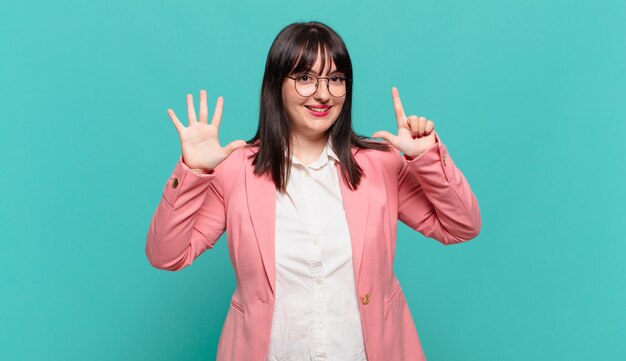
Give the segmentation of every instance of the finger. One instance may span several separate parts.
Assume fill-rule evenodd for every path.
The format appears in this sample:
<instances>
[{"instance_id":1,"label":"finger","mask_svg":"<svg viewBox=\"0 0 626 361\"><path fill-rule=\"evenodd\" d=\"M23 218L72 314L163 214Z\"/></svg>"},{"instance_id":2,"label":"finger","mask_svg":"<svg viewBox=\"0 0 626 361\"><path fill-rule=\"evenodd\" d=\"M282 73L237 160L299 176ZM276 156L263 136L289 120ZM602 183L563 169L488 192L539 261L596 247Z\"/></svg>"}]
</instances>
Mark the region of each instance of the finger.
<instances>
[{"instance_id":1,"label":"finger","mask_svg":"<svg viewBox=\"0 0 626 361\"><path fill-rule=\"evenodd\" d=\"M179 134L183 131L184 127L184 126L177 117L172 109L168 109L167 111L169 116L173 123L176 129Z\"/></svg>"},{"instance_id":2,"label":"finger","mask_svg":"<svg viewBox=\"0 0 626 361\"><path fill-rule=\"evenodd\" d=\"M228 157L234 150L244 147L247 143L245 141L241 140L238 140L234 141L225 146L224 149Z\"/></svg>"},{"instance_id":3,"label":"finger","mask_svg":"<svg viewBox=\"0 0 626 361\"><path fill-rule=\"evenodd\" d=\"M421 137L425 135L424 132L425 132L426 124L426 119L425 117L421 117L419 118L418 127L418 137Z\"/></svg>"},{"instance_id":4,"label":"finger","mask_svg":"<svg viewBox=\"0 0 626 361\"><path fill-rule=\"evenodd\" d=\"M199 118L199 122L204 123L206 124L208 120L208 112L207 99L207 95L205 90L201 90L200 95L200 105Z\"/></svg>"},{"instance_id":5,"label":"finger","mask_svg":"<svg viewBox=\"0 0 626 361\"><path fill-rule=\"evenodd\" d=\"M390 133L386 131L376 131L372 136L372 138L381 138L396 148L398 148L398 145L400 141L399 137Z\"/></svg>"},{"instance_id":6,"label":"finger","mask_svg":"<svg viewBox=\"0 0 626 361\"><path fill-rule=\"evenodd\" d=\"M224 100L222 96L219 96L217 100L215 110L212 118L211 125L215 126L215 127L219 128L221 121Z\"/></svg>"},{"instance_id":7,"label":"finger","mask_svg":"<svg viewBox=\"0 0 626 361\"><path fill-rule=\"evenodd\" d=\"M197 122L195 110L193 102L193 98L191 94L187 94L187 103L188 115L189 125L191 125Z\"/></svg>"},{"instance_id":8,"label":"finger","mask_svg":"<svg viewBox=\"0 0 626 361\"><path fill-rule=\"evenodd\" d=\"M419 129L419 119L416 115L412 115L407 118L407 124L410 130L412 138L414 139L418 137Z\"/></svg>"},{"instance_id":9,"label":"finger","mask_svg":"<svg viewBox=\"0 0 626 361\"><path fill-rule=\"evenodd\" d=\"M424 134L427 135L429 135L434 129L434 122L431 120L427 120Z\"/></svg>"},{"instance_id":10,"label":"finger","mask_svg":"<svg viewBox=\"0 0 626 361\"><path fill-rule=\"evenodd\" d=\"M400 99L399 92L397 88L393 87L392 90L392 95L394 107L395 112L398 124L399 127L406 119L405 113Z\"/></svg>"}]
</instances>

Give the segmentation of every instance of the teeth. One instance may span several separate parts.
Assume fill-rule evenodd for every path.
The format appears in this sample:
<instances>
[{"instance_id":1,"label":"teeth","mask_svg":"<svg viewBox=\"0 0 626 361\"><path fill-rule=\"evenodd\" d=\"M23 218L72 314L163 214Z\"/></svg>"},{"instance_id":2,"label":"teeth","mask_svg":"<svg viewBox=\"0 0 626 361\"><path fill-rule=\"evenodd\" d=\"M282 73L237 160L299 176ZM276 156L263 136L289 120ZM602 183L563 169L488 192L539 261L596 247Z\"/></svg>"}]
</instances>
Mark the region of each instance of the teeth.
<instances>
[{"instance_id":1,"label":"teeth","mask_svg":"<svg viewBox=\"0 0 626 361\"><path fill-rule=\"evenodd\" d=\"M330 108L316 108L310 107L308 108L316 112L324 112Z\"/></svg>"}]
</instances>

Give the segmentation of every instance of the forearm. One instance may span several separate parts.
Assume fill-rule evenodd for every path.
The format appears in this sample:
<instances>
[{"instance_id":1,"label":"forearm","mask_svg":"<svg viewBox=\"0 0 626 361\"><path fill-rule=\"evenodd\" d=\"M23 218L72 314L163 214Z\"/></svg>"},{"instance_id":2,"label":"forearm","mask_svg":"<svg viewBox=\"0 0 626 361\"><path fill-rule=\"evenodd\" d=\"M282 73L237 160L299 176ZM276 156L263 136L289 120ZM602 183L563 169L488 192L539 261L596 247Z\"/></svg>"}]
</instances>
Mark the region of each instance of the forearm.
<instances>
[{"instance_id":1,"label":"forearm","mask_svg":"<svg viewBox=\"0 0 626 361\"><path fill-rule=\"evenodd\" d=\"M146 254L148 259L153 266L160 269L177 270L189 265L198 254L207 247L205 238L195 227L197 216L209 193L211 185L215 178L215 174L198 174L189 169L180 159L164 188L162 197L156 209L150 224L146 240Z\"/></svg>"},{"instance_id":2,"label":"forearm","mask_svg":"<svg viewBox=\"0 0 626 361\"><path fill-rule=\"evenodd\" d=\"M431 232L446 244L457 243L474 238L480 233L481 225L481 220L478 202L462 172L458 169L449 155L446 146L438 141L435 145L415 159L405 161L412 173L418 180L426 197L434 207L434 217L428 220L431 224Z\"/></svg>"}]
</instances>

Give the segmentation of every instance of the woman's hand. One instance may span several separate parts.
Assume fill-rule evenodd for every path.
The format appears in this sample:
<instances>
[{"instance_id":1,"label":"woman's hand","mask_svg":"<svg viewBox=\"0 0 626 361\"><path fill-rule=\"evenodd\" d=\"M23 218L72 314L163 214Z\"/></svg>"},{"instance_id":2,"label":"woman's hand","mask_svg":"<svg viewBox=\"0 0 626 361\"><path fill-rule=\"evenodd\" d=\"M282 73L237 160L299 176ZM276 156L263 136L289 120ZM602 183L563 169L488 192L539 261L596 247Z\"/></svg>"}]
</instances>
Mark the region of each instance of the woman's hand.
<instances>
[{"instance_id":1,"label":"woman's hand","mask_svg":"<svg viewBox=\"0 0 626 361\"><path fill-rule=\"evenodd\" d=\"M374 138L382 138L410 158L414 158L420 155L431 146L435 143L434 124L432 120L428 120L424 117L418 117L414 115L406 117L400 98L398 90L393 86L392 94L398 129L398 134L394 135L386 131L377 131L371 136Z\"/></svg>"},{"instance_id":2,"label":"woman's hand","mask_svg":"<svg viewBox=\"0 0 626 361\"><path fill-rule=\"evenodd\" d=\"M223 102L223 98L218 96L216 107L212 119L211 124L208 124L208 116L207 97L205 89L200 91L200 106L199 121L197 120L192 95L187 93L188 118L189 122L188 127L185 127L178 119L172 109L168 109L168 113L179 135L181 143L183 162L190 168L195 171L208 172L212 170L229 156L233 151L246 145L246 142L242 140L237 140L230 143L224 147L221 147L218 138L218 133L222 114Z\"/></svg>"}]
</instances>

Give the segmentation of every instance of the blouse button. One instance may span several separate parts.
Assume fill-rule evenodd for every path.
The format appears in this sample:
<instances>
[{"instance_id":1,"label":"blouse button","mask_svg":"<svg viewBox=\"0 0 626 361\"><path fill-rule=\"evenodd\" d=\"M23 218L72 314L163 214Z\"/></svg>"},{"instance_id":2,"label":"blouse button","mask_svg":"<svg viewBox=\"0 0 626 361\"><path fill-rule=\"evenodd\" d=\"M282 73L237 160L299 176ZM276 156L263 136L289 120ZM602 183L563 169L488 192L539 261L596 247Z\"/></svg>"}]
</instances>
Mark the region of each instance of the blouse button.
<instances>
[{"instance_id":1,"label":"blouse button","mask_svg":"<svg viewBox=\"0 0 626 361\"><path fill-rule=\"evenodd\" d=\"M366 293L362 298L362 302L365 306L366 305L368 304L370 300L370 296L369 293Z\"/></svg>"}]
</instances>

